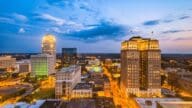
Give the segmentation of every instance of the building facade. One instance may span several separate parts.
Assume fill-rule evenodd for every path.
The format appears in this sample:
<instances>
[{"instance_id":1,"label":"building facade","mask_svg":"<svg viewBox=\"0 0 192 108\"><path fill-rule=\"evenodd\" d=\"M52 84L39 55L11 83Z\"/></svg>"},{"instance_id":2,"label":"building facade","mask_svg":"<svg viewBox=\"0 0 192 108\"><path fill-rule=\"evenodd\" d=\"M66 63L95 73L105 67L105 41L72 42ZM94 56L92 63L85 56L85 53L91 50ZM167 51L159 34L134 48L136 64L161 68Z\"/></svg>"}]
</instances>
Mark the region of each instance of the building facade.
<instances>
[{"instance_id":1,"label":"building facade","mask_svg":"<svg viewBox=\"0 0 192 108\"><path fill-rule=\"evenodd\" d=\"M72 93L72 98L92 98L93 95L92 90L92 84L90 83L79 83L73 88Z\"/></svg>"},{"instance_id":2,"label":"building facade","mask_svg":"<svg viewBox=\"0 0 192 108\"><path fill-rule=\"evenodd\" d=\"M62 48L62 53L61 62L63 67L66 67L71 65L75 65L77 62L77 48Z\"/></svg>"},{"instance_id":3,"label":"building facade","mask_svg":"<svg viewBox=\"0 0 192 108\"><path fill-rule=\"evenodd\" d=\"M122 41L121 50L121 88L126 90L128 94L132 94L141 97L161 96L161 77L160 73L161 65L161 53L158 40L148 38L134 37L133 37L128 40L123 42Z\"/></svg>"},{"instance_id":4,"label":"building facade","mask_svg":"<svg viewBox=\"0 0 192 108\"><path fill-rule=\"evenodd\" d=\"M1 56L0 59L0 69L4 69L13 68L16 66L16 58L12 58L11 56Z\"/></svg>"},{"instance_id":5,"label":"building facade","mask_svg":"<svg viewBox=\"0 0 192 108\"><path fill-rule=\"evenodd\" d=\"M56 40L54 36L49 34L47 35L45 35L42 39L42 54L47 54L52 55L54 59L53 58L54 65L55 67L56 59Z\"/></svg>"},{"instance_id":6,"label":"building facade","mask_svg":"<svg viewBox=\"0 0 192 108\"><path fill-rule=\"evenodd\" d=\"M51 74L55 73L54 64L54 57L52 55L46 54L41 54L37 55L32 55L31 58L31 68L32 76L47 76Z\"/></svg>"},{"instance_id":7,"label":"building facade","mask_svg":"<svg viewBox=\"0 0 192 108\"><path fill-rule=\"evenodd\" d=\"M30 60L24 60L16 62L17 70L19 73L26 72L31 72L31 64Z\"/></svg>"},{"instance_id":8,"label":"building facade","mask_svg":"<svg viewBox=\"0 0 192 108\"><path fill-rule=\"evenodd\" d=\"M79 83L81 82L81 66L75 65L71 65L71 66L64 68L63 68L59 71L56 73L56 79L55 94L56 98L62 98L67 99L67 100L71 98L72 93L72 89Z\"/></svg>"}]
</instances>

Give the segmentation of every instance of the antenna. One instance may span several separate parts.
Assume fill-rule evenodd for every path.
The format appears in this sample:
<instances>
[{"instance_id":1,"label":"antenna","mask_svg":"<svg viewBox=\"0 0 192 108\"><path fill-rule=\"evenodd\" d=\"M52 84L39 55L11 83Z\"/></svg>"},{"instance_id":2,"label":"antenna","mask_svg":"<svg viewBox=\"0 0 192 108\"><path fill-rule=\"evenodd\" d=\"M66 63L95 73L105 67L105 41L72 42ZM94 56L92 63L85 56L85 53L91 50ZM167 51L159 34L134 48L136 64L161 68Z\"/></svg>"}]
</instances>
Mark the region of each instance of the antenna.
<instances>
[{"instance_id":1,"label":"antenna","mask_svg":"<svg viewBox=\"0 0 192 108\"><path fill-rule=\"evenodd\" d=\"M153 32L152 30L151 35L153 38L154 31Z\"/></svg>"}]
</instances>

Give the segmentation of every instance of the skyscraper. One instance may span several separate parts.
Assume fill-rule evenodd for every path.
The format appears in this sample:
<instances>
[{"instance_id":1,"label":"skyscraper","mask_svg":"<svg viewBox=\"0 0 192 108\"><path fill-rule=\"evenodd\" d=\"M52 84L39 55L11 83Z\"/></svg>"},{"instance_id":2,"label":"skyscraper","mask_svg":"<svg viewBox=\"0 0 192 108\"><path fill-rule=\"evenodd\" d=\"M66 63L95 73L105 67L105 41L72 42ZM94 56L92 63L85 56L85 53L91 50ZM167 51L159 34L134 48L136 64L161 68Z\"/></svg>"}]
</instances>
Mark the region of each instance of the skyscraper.
<instances>
[{"instance_id":1,"label":"skyscraper","mask_svg":"<svg viewBox=\"0 0 192 108\"><path fill-rule=\"evenodd\" d=\"M54 60L53 61L55 65L56 59L56 40L54 36L49 34L45 35L42 39L42 54L49 54L53 56Z\"/></svg>"},{"instance_id":2,"label":"skyscraper","mask_svg":"<svg viewBox=\"0 0 192 108\"><path fill-rule=\"evenodd\" d=\"M161 78L160 74L161 64L161 53L158 40L154 39L137 37L133 37L128 40L123 42L122 41L121 50L121 88L125 88L126 92L129 94L133 94L140 97L144 97L159 96L161 95Z\"/></svg>"},{"instance_id":3,"label":"skyscraper","mask_svg":"<svg viewBox=\"0 0 192 108\"><path fill-rule=\"evenodd\" d=\"M31 58L31 66L32 76L39 76L37 77L42 76L47 76L55 72L54 68L53 59L54 61L53 55L45 54L40 54L38 55L32 55Z\"/></svg>"},{"instance_id":4,"label":"skyscraper","mask_svg":"<svg viewBox=\"0 0 192 108\"><path fill-rule=\"evenodd\" d=\"M62 48L62 58L61 56L62 61L61 59L62 65L64 67L66 67L70 65L75 65L77 61L77 48Z\"/></svg>"}]
</instances>

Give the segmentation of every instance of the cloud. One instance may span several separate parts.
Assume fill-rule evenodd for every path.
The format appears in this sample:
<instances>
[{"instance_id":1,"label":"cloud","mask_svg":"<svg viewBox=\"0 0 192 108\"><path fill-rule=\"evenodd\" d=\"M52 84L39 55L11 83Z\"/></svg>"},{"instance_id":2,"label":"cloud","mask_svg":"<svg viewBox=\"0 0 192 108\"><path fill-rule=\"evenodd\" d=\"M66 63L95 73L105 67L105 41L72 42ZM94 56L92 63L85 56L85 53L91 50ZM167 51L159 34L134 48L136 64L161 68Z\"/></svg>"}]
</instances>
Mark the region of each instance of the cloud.
<instances>
[{"instance_id":1,"label":"cloud","mask_svg":"<svg viewBox=\"0 0 192 108\"><path fill-rule=\"evenodd\" d=\"M79 23L73 22L75 21L66 20L63 18L56 17L52 15L43 13L44 14L38 15L37 16L38 20L40 17L40 20L49 21L53 22L54 23L56 24L53 26L66 26L74 28L79 29L83 28L83 25Z\"/></svg>"},{"instance_id":2,"label":"cloud","mask_svg":"<svg viewBox=\"0 0 192 108\"><path fill-rule=\"evenodd\" d=\"M14 20L10 18L4 17L0 17L0 22L3 23L14 23Z\"/></svg>"},{"instance_id":3,"label":"cloud","mask_svg":"<svg viewBox=\"0 0 192 108\"><path fill-rule=\"evenodd\" d=\"M166 19L161 22L165 23L169 23L175 21L172 19Z\"/></svg>"},{"instance_id":4,"label":"cloud","mask_svg":"<svg viewBox=\"0 0 192 108\"><path fill-rule=\"evenodd\" d=\"M182 16L178 18L178 19L182 20L190 18L190 16Z\"/></svg>"},{"instance_id":5,"label":"cloud","mask_svg":"<svg viewBox=\"0 0 192 108\"><path fill-rule=\"evenodd\" d=\"M79 4L79 8L88 12L92 12L97 13L97 11L93 9L95 8L91 7L89 3L85 2L80 2Z\"/></svg>"},{"instance_id":6,"label":"cloud","mask_svg":"<svg viewBox=\"0 0 192 108\"><path fill-rule=\"evenodd\" d=\"M48 32L61 33L62 33L64 32L59 29L61 28L55 27L50 27L52 28L48 28L47 27L46 32Z\"/></svg>"},{"instance_id":7,"label":"cloud","mask_svg":"<svg viewBox=\"0 0 192 108\"><path fill-rule=\"evenodd\" d=\"M25 33L25 29L24 28L20 28L18 32L19 33Z\"/></svg>"},{"instance_id":8,"label":"cloud","mask_svg":"<svg viewBox=\"0 0 192 108\"><path fill-rule=\"evenodd\" d=\"M47 3L50 5L57 6L64 7L68 6L73 7L74 5L75 0L47 0Z\"/></svg>"},{"instance_id":9,"label":"cloud","mask_svg":"<svg viewBox=\"0 0 192 108\"><path fill-rule=\"evenodd\" d=\"M162 34L166 34L173 33L183 32L185 30L169 30L167 31L163 31Z\"/></svg>"},{"instance_id":10,"label":"cloud","mask_svg":"<svg viewBox=\"0 0 192 108\"><path fill-rule=\"evenodd\" d=\"M25 33L25 29L24 28L20 28L19 31L19 33Z\"/></svg>"},{"instance_id":11,"label":"cloud","mask_svg":"<svg viewBox=\"0 0 192 108\"><path fill-rule=\"evenodd\" d=\"M60 18L55 17L49 14L43 14L39 17L45 20L53 21L54 22L58 25L63 25L65 22L65 20Z\"/></svg>"},{"instance_id":12,"label":"cloud","mask_svg":"<svg viewBox=\"0 0 192 108\"><path fill-rule=\"evenodd\" d=\"M143 25L148 26L158 25L160 21L161 20L149 20L151 21L147 21L143 23Z\"/></svg>"},{"instance_id":13,"label":"cloud","mask_svg":"<svg viewBox=\"0 0 192 108\"><path fill-rule=\"evenodd\" d=\"M105 21L101 21L100 23L96 25L92 25L88 26L84 29L79 31L73 31L62 35L65 36L66 36L73 39L78 39L76 40L81 39L79 40L90 42L88 41L95 42L101 40L118 40L122 38L120 37L123 37L129 34L131 34L131 29L128 27L126 27L122 25L116 24L112 22Z\"/></svg>"},{"instance_id":14,"label":"cloud","mask_svg":"<svg viewBox=\"0 0 192 108\"><path fill-rule=\"evenodd\" d=\"M173 40L179 41L183 40L182 41L188 40L192 40L192 37L180 37Z\"/></svg>"},{"instance_id":15,"label":"cloud","mask_svg":"<svg viewBox=\"0 0 192 108\"><path fill-rule=\"evenodd\" d=\"M15 13L13 15L15 18L17 20L26 22L26 21L29 19L25 16L21 14Z\"/></svg>"},{"instance_id":16,"label":"cloud","mask_svg":"<svg viewBox=\"0 0 192 108\"><path fill-rule=\"evenodd\" d=\"M192 31L192 30L169 30L161 32L163 34L176 33L183 32L187 32Z\"/></svg>"},{"instance_id":17,"label":"cloud","mask_svg":"<svg viewBox=\"0 0 192 108\"><path fill-rule=\"evenodd\" d=\"M174 18L170 17L172 18L165 18L153 20L146 21L141 25L148 26L152 26L166 23L170 23L174 21L182 20L187 19L192 17L190 16L188 16L184 15L186 16L181 16Z\"/></svg>"}]
</instances>

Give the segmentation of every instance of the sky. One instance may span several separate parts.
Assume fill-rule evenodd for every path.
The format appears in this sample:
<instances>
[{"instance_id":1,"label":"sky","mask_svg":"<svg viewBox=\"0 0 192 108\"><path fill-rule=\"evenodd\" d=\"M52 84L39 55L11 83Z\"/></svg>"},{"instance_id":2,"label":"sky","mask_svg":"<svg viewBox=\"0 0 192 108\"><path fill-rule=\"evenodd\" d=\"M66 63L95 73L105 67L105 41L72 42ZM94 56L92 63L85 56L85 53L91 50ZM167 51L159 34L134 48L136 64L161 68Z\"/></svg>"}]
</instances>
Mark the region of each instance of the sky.
<instances>
[{"instance_id":1,"label":"sky","mask_svg":"<svg viewBox=\"0 0 192 108\"><path fill-rule=\"evenodd\" d=\"M46 34L52 34L56 37L57 43L57 52L61 52L61 48L66 47L76 47L79 53L120 53L121 42L128 39L133 36L139 36L158 39L161 47L162 53L192 53L192 0L0 0L0 53L32 53L41 52L41 39Z\"/></svg>"}]
</instances>

